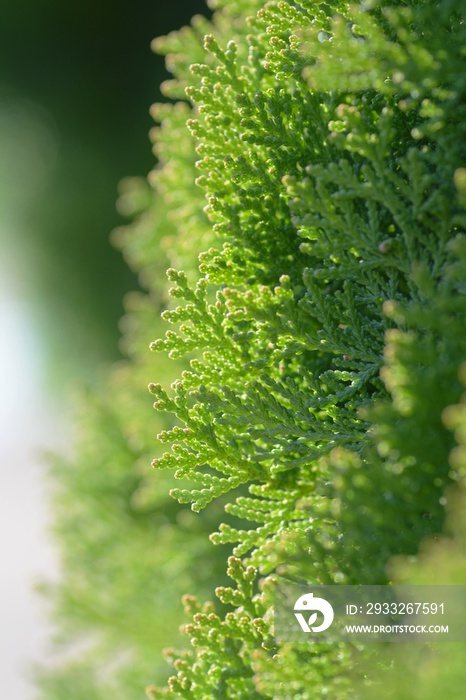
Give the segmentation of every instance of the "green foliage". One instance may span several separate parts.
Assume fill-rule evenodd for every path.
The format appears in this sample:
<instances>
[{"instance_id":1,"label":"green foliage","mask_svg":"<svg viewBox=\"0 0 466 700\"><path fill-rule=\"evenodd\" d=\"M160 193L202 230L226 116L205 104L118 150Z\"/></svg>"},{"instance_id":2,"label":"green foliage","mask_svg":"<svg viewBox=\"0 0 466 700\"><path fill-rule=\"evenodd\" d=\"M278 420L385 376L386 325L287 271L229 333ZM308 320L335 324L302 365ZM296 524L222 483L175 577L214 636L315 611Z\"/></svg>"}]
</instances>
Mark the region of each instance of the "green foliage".
<instances>
[{"instance_id":1,"label":"green foliage","mask_svg":"<svg viewBox=\"0 0 466 700\"><path fill-rule=\"evenodd\" d=\"M67 568L75 576L77 565L114 579L126 566L127 585L93 600L113 636L116 629L140 656L140 668L157 645L157 631L180 588L201 594L209 582L219 602L202 604L185 597L191 648L166 654L175 671L164 688L149 687L150 698L215 700L383 697L375 677L389 667L386 697L418 697L397 691L403 661L392 663L389 650L321 644L306 648L274 642L271 611L274 585L282 580L318 583L387 583L402 575L389 565L395 556L415 557L423 539L443 531L448 495L464 481L462 384L458 372L465 359L466 282L464 131L466 77L464 73L465 11L462 2L361 3L272 2L219 2L212 23L196 17L191 27L154 42L175 77L164 86L167 97L181 101L153 108L160 125L153 135L160 164L149 177L154 193L129 185L123 195L127 211L144 211L117 239L149 290L146 298L135 301L128 324L129 364L115 371L100 413L105 424L91 418L94 437L82 452L82 465L65 486L92 499L96 528L82 533L82 552ZM155 474L141 474L141 465L155 449L152 426L138 384L148 372L159 380L149 386L159 414L161 452L154 459ZM212 542L232 551L227 572L234 585L219 581L221 555L215 555L203 535L213 530ZM91 554L95 538L109 539L108 556L94 567ZM454 660L436 683L454 690L459 680ZM455 545L449 545L419 566L426 577L436 557L455 557ZM151 349L169 356L153 366L143 347L150 328ZM411 672L414 682L428 661L413 652ZM159 311L172 328L155 341ZM70 508L62 518L69 541L75 523ZM140 583L155 576L154 589L143 583L153 607L140 593ZM185 503L197 514L184 533ZM167 297L159 273L167 266L170 286ZM454 578L454 566L445 568L445 584ZM78 591L76 582L65 583L64 591ZM202 582L194 567L210 571ZM172 481L171 494L180 506L165 500ZM110 390L121 372L126 381ZM439 651L435 669L446 661Z\"/></svg>"}]
</instances>

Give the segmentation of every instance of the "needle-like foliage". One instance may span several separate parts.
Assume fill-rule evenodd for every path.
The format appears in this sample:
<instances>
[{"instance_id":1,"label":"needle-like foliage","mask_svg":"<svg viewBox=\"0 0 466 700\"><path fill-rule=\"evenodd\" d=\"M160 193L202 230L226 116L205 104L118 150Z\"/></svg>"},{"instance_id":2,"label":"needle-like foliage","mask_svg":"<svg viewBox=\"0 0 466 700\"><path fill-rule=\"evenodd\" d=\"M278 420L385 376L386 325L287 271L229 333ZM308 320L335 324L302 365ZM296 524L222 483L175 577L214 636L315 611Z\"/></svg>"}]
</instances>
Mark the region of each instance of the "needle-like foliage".
<instances>
[{"instance_id":1,"label":"needle-like foliage","mask_svg":"<svg viewBox=\"0 0 466 700\"><path fill-rule=\"evenodd\" d=\"M466 242L466 125L466 8L460 0L349 3L343 0L216 1L212 23L197 16L189 27L153 43L175 77L163 86L174 103L154 106L154 148L160 164L148 177L154 192L129 187L122 197L125 208L144 212L117 238L148 289L148 299L138 300L128 327L129 382L114 394L123 431L153 431L150 414L131 408L141 375L149 370L143 340L154 326L150 348L175 362L152 363L150 389L164 424L157 438L163 445L143 483L167 518L170 546L145 519L144 536L158 552L215 569L221 559L204 547L203 532L213 525L210 540L230 551L226 581L216 588L216 604L185 597L190 649L166 652L175 669L165 688L149 687L149 697L194 700L288 699L381 697L374 676L392 665L383 654L347 644L299 647L274 641L272 611L274 585L283 579L311 583L387 583L395 578L389 563L397 556L416 557L422 540L443 530L449 494L464 479L463 421L461 366L466 359ZM132 552L147 575L159 579L161 597L172 568ZM181 546L178 519L187 504L197 514L198 533ZM181 511L166 506L167 472L180 482L170 490ZM115 487L111 470L101 467L102 498ZM137 485L129 456L126 462L124 493ZM137 449L156 452L155 440L145 434ZM167 262L168 296L160 272ZM170 328L160 332L159 312ZM192 573L193 589L199 589L199 577ZM412 667L413 679L425 659ZM100 427L93 439L98 453ZM426 577L430 559L420 566ZM220 577L208 577L214 589Z\"/></svg>"}]
</instances>

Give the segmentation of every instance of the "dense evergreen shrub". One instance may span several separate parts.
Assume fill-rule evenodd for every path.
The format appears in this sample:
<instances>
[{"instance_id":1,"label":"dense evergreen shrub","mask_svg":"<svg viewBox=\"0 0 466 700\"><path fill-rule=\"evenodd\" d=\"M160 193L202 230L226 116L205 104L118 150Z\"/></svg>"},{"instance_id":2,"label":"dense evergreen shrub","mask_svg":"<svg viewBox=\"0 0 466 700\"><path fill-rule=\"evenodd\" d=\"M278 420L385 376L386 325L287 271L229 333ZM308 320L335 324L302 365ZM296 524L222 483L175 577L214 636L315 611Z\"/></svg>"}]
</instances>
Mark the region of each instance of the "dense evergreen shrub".
<instances>
[{"instance_id":1,"label":"dense evergreen shrub","mask_svg":"<svg viewBox=\"0 0 466 700\"><path fill-rule=\"evenodd\" d=\"M65 544L65 578L57 594L62 614L76 631L93 631L96 640L87 660L43 681L53 697L140 697L137 688L152 679L163 686L156 654L167 641L183 646L169 626L179 617L175 602L184 591L189 645L165 653L175 670L165 688L148 687L150 698L194 699L429 698L442 689L458 699L465 678L460 656L431 646L397 655L391 648L368 649L351 644L295 646L274 641L272 611L274 585L285 580L313 583L387 583L400 580L465 582L464 527L458 506L444 535L447 505L464 480L465 408L462 402L466 336L465 149L466 137L465 8L461 0L378 3L234 0L216 3L212 23L196 16L191 27L154 42L175 78L163 86L170 103L155 106L154 150L159 162L146 184L124 182L120 204L136 221L114 235L148 292L130 297L123 327L129 361L115 369L98 396L87 398L84 412L85 430L76 464L59 471L59 531ZM158 382L150 384L159 418L151 417L142 387L148 377ZM417 561L424 540L438 538ZM150 473L147 460L159 450ZM162 274L168 266L169 293ZM229 555L226 583L222 564ZM422 680L428 666L433 679Z\"/></svg>"}]
</instances>

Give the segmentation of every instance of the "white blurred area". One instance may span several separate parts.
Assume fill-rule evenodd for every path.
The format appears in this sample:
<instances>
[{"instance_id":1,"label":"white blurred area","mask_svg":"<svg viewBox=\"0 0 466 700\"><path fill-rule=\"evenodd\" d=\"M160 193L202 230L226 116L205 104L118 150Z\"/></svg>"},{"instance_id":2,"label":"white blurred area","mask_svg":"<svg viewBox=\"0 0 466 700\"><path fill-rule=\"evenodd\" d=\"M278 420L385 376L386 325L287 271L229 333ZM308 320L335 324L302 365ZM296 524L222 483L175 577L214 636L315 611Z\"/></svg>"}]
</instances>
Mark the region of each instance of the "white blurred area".
<instances>
[{"instance_id":1,"label":"white blurred area","mask_svg":"<svg viewBox=\"0 0 466 700\"><path fill-rule=\"evenodd\" d=\"M20 101L4 100L0 105L0 369L0 619L0 698L12 700L33 700L36 695L30 678L33 665L46 660L50 630L46 619L44 603L34 591L35 582L44 578L56 579L58 572L57 555L47 536L48 522L44 450L62 449L66 442L67 421L62 406L55 405L47 393L45 382L44 340L41 336L39 319L33 290L28 285L28 270L33 258L25 248L24 227L32 224L27 219L28 202L43 191L57 156L57 140L47 118L36 105Z\"/></svg>"}]
</instances>

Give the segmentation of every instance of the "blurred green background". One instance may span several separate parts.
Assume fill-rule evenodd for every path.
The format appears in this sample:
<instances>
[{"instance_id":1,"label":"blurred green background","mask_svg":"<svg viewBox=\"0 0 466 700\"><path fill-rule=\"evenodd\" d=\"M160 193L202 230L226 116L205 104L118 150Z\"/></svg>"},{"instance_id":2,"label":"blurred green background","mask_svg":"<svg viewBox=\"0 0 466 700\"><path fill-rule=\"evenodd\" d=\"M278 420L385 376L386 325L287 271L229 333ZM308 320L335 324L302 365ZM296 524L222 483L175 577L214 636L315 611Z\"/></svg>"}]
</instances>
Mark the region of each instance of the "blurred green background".
<instances>
[{"instance_id":1,"label":"blurred green background","mask_svg":"<svg viewBox=\"0 0 466 700\"><path fill-rule=\"evenodd\" d=\"M68 4L58 0L3 0L0 27L0 299L2 326L0 341L0 532L3 571L0 580L0 621L2 633L0 660L0 696L28 700L37 696L30 678L32 664L49 661L49 626L32 588L37 580L57 579L61 565L46 533L50 520L50 480L44 477L50 459L43 456L44 448L69 455L75 429L70 426L68 397L74 384L97 384L100 367L120 358L118 322L124 311L122 300L126 292L139 288L137 280L108 239L113 228L124 223L116 208L119 180L129 176L145 176L155 164L148 135L153 123L148 111L151 104L161 99L159 84L167 77L162 59L151 53L150 40L188 23L193 14L206 11L203 0L173 0L170 4L151 0L122 1L88 0Z\"/></svg>"},{"instance_id":2,"label":"blurred green background","mask_svg":"<svg viewBox=\"0 0 466 700\"><path fill-rule=\"evenodd\" d=\"M109 243L109 233L123 221L116 210L118 180L127 176L145 176L155 163L147 134L153 123L148 112L151 103L160 99L159 84L167 77L162 59L151 54L150 40L188 23L193 14L207 11L203 0L175 0L169 3L153 0L117 1L81 0L77 3L64 3L58 0L4 0L0 36L0 238L10 277L34 305L37 330L45 345L49 379L57 386L69 377L90 379L100 362L118 359L118 321L123 312L122 298L127 291L137 288L137 281L119 254Z\"/></svg>"}]
</instances>

